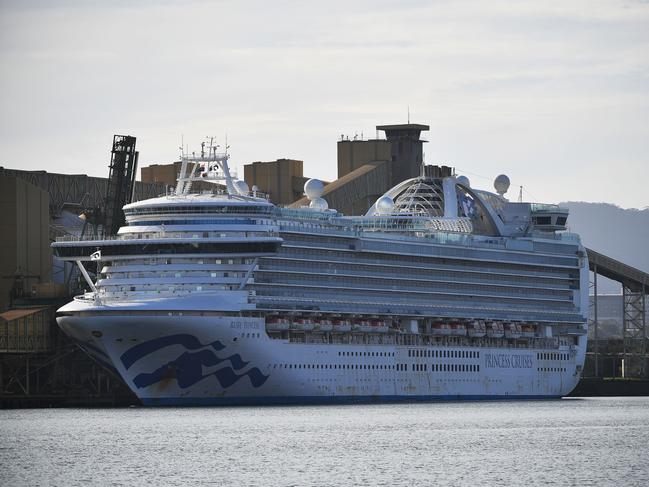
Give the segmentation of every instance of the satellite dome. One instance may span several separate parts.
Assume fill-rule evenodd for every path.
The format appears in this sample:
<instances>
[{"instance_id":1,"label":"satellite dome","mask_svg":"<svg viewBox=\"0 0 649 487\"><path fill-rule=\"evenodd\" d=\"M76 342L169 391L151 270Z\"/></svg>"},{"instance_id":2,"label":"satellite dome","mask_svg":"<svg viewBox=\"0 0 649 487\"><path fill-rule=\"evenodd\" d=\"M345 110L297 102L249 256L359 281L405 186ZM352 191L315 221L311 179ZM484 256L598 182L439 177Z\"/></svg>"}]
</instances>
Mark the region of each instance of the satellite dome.
<instances>
[{"instance_id":1,"label":"satellite dome","mask_svg":"<svg viewBox=\"0 0 649 487\"><path fill-rule=\"evenodd\" d=\"M254 192L258 192L259 190L258 186L257 185L253 185L252 190Z\"/></svg>"},{"instance_id":2,"label":"satellite dome","mask_svg":"<svg viewBox=\"0 0 649 487\"><path fill-rule=\"evenodd\" d=\"M321 197L323 193L324 187L323 183L317 179L309 179L304 186L304 194L311 200L313 200Z\"/></svg>"},{"instance_id":3,"label":"satellite dome","mask_svg":"<svg viewBox=\"0 0 649 487\"><path fill-rule=\"evenodd\" d=\"M309 207L313 209L318 210L324 211L328 209L328 204L326 200L320 197L314 197L316 198L312 198ZM310 180L313 181L315 180Z\"/></svg>"},{"instance_id":4,"label":"satellite dome","mask_svg":"<svg viewBox=\"0 0 649 487\"><path fill-rule=\"evenodd\" d=\"M503 196L507 191L510 185L510 180L506 175L502 174L497 176L494 182L494 187L499 195Z\"/></svg>"},{"instance_id":5,"label":"satellite dome","mask_svg":"<svg viewBox=\"0 0 649 487\"><path fill-rule=\"evenodd\" d=\"M376 213L379 215L387 215L392 213L394 206L394 200L390 196L384 195L377 199L375 205Z\"/></svg>"},{"instance_id":6,"label":"satellite dome","mask_svg":"<svg viewBox=\"0 0 649 487\"><path fill-rule=\"evenodd\" d=\"M247 196L249 192L249 188L247 183L243 180L238 180L234 182L234 184L235 188L240 195Z\"/></svg>"},{"instance_id":7,"label":"satellite dome","mask_svg":"<svg viewBox=\"0 0 649 487\"><path fill-rule=\"evenodd\" d=\"M470 180L465 176L463 175L456 178L456 183L468 188L469 186L470 188Z\"/></svg>"}]
</instances>

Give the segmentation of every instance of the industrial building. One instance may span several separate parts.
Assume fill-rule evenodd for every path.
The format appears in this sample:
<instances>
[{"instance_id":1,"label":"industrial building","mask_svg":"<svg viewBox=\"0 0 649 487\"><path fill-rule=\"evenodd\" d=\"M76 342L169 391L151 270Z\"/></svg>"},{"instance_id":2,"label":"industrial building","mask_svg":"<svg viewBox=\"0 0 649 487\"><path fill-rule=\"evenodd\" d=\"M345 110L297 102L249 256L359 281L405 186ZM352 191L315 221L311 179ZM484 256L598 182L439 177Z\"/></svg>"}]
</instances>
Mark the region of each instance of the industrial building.
<instances>
[{"instance_id":1,"label":"industrial building","mask_svg":"<svg viewBox=\"0 0 649 487\"><path fill-rule=\"evenodd\" d=\"M381 125L376 127L377 132L385 132L385 139L356 140L342 137L338 142L337 151L338 180L324 187L323 197L331 207L345 214L356 215L365 213L381 195L400 182L421 175L423 170L424 158L423 144L427 142L420 138L422 131L429 131L429 125L409 124ZM302 198L292 204L296 207L308 204L307 198Z\"/></svg>"},{"instance_id":2,"label":"industrial building","mask_svg":"<svg viewBox=\"0 0 649 487\"><path fill-rule=\"evenodd\" d=\"M2 216L0 220L0 310L8 307L12 296L21 297L30 294L33 285L52 281L52 253L50 248L49 227L49 194L37 186L17 177L5 176L0 173L0 209Z\"/></svg>"},{"instance_id":3,"label":"industrial building","mask_svg":"<svg viewBox=\"0 0 649 487\"><path fill-rule=\"evenodd\" d=\"M130 392L120 380L95 363L75 344L62 334L53 318L56 310L82 289L77 268L52 258L50 243L57 238L99 238L111 236L124 224L123 205L129 201L154 197L165 192L164 184L135 182L138 155L134 137L117 135L113 139L109 165L109 177L105 178L0 168L0 329L0 406L33 406L55 404L104 404L133 403Z\"/></svg>"},{"instance_id":4,"label":"industrial building","mask_svg":"<svg viewBox=\"0 0 649 487\"><path fill-rule=\"evenodd\" d=\"M303 176L303 161L290 159L279 159L275 161L265 162L258 161L244 166L244 179L251 189L254 185L263 193L267 194L270 200L276 204L285 206L291 204L302 196L303 186L308 179Z\"/></svg>"}]
</instances>

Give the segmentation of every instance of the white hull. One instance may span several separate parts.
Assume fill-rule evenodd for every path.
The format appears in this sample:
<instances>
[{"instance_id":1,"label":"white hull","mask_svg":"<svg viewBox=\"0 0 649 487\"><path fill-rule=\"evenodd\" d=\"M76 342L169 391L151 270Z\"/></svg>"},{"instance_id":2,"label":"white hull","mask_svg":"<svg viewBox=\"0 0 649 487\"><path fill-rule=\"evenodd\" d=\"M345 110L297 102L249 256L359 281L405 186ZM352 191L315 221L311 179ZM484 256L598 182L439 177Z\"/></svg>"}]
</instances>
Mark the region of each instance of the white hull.
<instances>
[{"instance_id":1,"label":"white hull","mask_svg":"<svg viewBox=\"0 0 649 487\"><path fill-rule=\"evenodd\" d=\"M58 321L64 331L84 344L87 351L113 367L145 405L243 404L308 402L313 403L365 401L558 397L568 394L577 384L584 355L580 348L552 350L478 347L332 344L304 344L269 338L265 332L263 318L203 316L182 316L178 313L171 316L62 316ZM565 360L539 360L540 353L554 353Z\"/></svg>"}]
</instances>

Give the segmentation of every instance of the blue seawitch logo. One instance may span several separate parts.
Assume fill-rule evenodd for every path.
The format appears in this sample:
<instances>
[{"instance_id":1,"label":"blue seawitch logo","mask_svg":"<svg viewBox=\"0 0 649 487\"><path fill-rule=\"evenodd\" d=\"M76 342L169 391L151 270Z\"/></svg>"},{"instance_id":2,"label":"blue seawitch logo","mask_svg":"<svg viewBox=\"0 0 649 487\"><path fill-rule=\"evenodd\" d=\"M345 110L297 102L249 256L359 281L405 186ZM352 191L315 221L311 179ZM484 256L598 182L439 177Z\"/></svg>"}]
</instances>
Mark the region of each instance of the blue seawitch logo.
<instances>
[{"instance_id":1,"label":"blue seawitch logo","mask_svg":"<svg viewBox=\"0 0 649 487\"><path fill-rule=\"evenodd\" d=\"M264 384L269 376L263 375L258 368L251 368L247 372L239 374L235 372L243 369L250 363L243 360L239 354L234 354L224 358L218 357L215 352L221 351L226 348L219 340L204 345L194 336L187 334L177 334L158 338L136 345L122 354L121 361L127 370L138 361L156 351L172 345L182 345L186 350L180 356L149 373L140 373L132 380L139 389L159 382L173 378L177 381L179 387L185 389L210 376L214 376L223 388L228 388L244 377L248 377L253 387L257 388ZM223 367L210 374L203 374L203 367L212 367L228 361L232 367Z\"/></svg>"}]
</instances>

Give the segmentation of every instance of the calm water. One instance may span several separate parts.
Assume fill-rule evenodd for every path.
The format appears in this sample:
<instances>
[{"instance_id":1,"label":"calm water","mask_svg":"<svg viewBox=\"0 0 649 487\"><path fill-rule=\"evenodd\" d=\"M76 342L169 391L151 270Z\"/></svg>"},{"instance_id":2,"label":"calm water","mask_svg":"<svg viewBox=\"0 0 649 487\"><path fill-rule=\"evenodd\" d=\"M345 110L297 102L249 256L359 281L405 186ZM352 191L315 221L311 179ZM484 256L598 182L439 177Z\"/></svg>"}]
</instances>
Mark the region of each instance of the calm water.
<instances>
[{"instance_id":1,"label":"calm water","mask_svg":"<svg viewBox=\"0 0 649 487\"><path fill-rule=\"evenodd\" d=\"M167 409L89 409L0 411L0 485L185 485L198 484L231 485L517 485L646 485L649 477L649 398L601 398L530 402L486 402L356 406Z\"/></svg>"}]
</instances>

